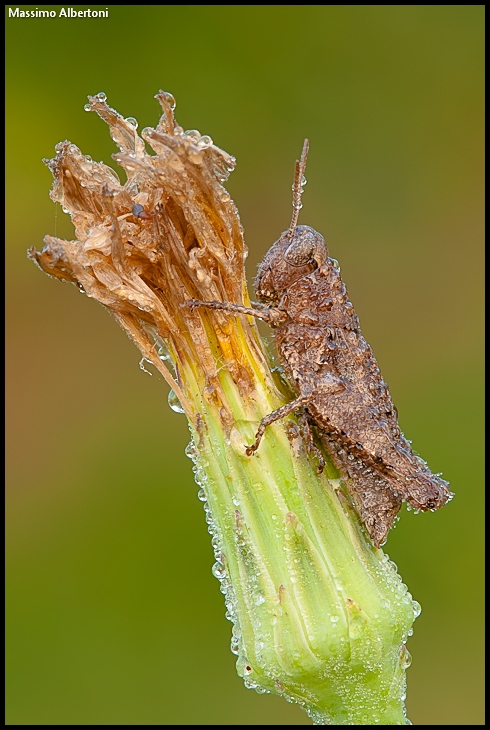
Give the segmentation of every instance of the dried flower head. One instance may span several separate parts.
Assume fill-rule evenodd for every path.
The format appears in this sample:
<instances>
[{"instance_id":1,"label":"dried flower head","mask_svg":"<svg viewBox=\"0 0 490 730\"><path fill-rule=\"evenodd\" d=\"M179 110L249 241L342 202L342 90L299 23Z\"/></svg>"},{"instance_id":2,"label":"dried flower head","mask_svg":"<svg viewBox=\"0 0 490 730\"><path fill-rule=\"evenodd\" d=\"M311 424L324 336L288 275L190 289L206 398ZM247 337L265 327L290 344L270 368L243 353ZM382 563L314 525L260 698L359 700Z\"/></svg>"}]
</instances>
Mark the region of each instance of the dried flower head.
<instances>
[{"instance_id":1,"label":"dried flower head","mask_svg":"<svg viewBox=\"0 0 490 730\"><path fill-rule=\"evenodd\" d=\"M51 198L69 212L74 223L77 240L68 242L47 235L41 254L32 249L28 253L46 273L73 282L108 308L148 360L156 366L173 389L189 418L196 419L195 403L182 379L183 371L198 361L201 370L193 372L207 396L227 409L226 402L220 402L215 351L219 349L223 361L241 390L250 394L254 377L243 354L244 348L250 350L261 366L265 367L264 353L253 323L245 320L238 323L220 314L214 315L213 338L200 317L182 309L179 305L193 297L248 301L244 267L246 252L238 212L223 184L235 164L235 159L214 145L210 137L193 130L185 132L175 122L173 112L175 102L170 94L161 91L157 96L164 113L156 129L146 128L138 137L136 119L124 118L107 105L104 93L91 97L85 109L95 111L109 126L112 137L121 151L113 156L126 173L127 181L123 185L113 169L86 156L73 144L66 141L57 145L55 159L46 161L55 178ZM176 371L174 377L162 361L169 359ZM155 154L148 154L143 139L151 146Z\"/></svg>"}]
</instances>

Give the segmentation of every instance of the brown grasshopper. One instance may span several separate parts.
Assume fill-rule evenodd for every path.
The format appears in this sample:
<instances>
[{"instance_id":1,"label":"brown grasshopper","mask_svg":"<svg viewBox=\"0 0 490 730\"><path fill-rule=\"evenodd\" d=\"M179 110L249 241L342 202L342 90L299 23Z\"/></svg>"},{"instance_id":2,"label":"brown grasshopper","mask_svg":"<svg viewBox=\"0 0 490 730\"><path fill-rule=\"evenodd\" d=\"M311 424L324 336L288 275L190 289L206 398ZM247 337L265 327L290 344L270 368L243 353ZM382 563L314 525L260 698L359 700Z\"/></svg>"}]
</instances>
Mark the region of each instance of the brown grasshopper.
<instances>
[{"instance_id":1,"label":"brown grasshopper","mask_svg":"<svg viewBox=\"0 0 490 730\"><path fill-rule=\"evenodd\" d=\"M257 450L267 426L295 411L301 411L301 422L308 449L318 454L320 472L325 464L321 451L316 448L308 426L315 425L322 443L342 475L363 523L377 547L383 543L404 500L418 510L434 510L443 506L452 496L447 482L432 473L426 463L414 453L398 426L398 415L371 349L362 336L358 319L341 278L337 262L329 257L324 237L310 227L297 224L303 189L308 143L305 139L300 161L296 161L291 225L270 248L259 268L255 282L256 295L260 303L247 307L234 303L191 300L187 303L191 308L202 307L253 316L267 322L273 329L276 348L286 375L298 398L262 418L255 441L245 452L250 456Z\"/></svg>"}]
</instances>

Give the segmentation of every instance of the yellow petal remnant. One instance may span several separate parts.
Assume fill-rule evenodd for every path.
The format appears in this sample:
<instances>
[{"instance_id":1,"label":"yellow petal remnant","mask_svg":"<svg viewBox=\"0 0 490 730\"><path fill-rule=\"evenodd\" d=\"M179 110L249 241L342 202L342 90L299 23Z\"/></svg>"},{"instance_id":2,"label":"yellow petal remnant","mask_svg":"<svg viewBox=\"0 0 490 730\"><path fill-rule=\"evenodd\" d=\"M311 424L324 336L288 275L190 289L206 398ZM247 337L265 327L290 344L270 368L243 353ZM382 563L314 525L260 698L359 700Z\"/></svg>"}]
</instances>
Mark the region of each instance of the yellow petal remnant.
<instances>
[{"instance_id":1,"label":"yellow petal remnant","mask_svg":"<svg viewBox=\"0 0 490 730\"><path fill-rule=\"evenodd\" d=\"M235 159L213 144L212 138L195 130L184 132L174 119L175 100L162 90L156 96L164 112L156 128L145 128L139 137L135 118L124 118L107 105L104 93L90 97L85 109L96 112L107 124L119 151L112 156L127 175L124 185L111 167L94 162L68 141L56 146L56 157L47 163L55 178L51 198L71 214L77 240L69 241L47 236L41 253L31 248L28 255L49 275L72 283L104 305L169 384L171 407L187 414L193 439L186 453L193 461L216 558L212 573L220 580L228 617L233 623L232 650L237 656L237 669L248 687L281 695L303 706L316 724L404 724L405 670L409 663L405 643L419 610L387 556L372 545L334 468L328 463L324 475L318 476L293 417L268 427L258 454L248 457L245 451L263 417L292 399L286 383L274 372L252 317L207 309L193 310L184 304L191 299L250 305L244 270L246 250L237 209L223 184L235 165Z\"/></svg>"}]
</instances>

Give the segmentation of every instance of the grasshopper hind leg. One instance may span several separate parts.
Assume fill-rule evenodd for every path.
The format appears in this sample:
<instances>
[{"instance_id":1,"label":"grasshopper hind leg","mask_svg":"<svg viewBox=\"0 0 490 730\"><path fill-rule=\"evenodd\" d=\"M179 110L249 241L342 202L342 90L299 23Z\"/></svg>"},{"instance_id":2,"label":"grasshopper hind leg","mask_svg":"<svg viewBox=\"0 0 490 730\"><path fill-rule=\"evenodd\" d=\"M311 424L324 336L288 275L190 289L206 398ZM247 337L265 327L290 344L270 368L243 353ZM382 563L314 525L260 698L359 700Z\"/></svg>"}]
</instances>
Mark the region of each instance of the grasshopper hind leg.
<instances>
[{"instance_id":1,"label":"grasshopper hind leg","mask_svg":"<svg viewBox=\"0 0 490 730\"><path fill-rule=\"evenodd\" d=\"M341 441L337 440L333 435L324 431L320 433L321 440L336 467L340 472L356 509L374 544L378 549L386 540L390 529L402 505L402 497L394 488L388 477L373 466L364 462L357 456L347 451Z\"/></svg>"},{"instance_id":2,"label":"grasshopper hind leg","mask_svg":"<svg viewBox=\"0 0 490 730\"><path fill-rule=\"evenodd\" d=\"M313 454L318 459L317 473L322 474L326 464L324 456L320 449L319 450L315 443L312 428L312 422L305 409L304 408L297 414L298 422L306 448L309 454Z\"/></svg>"}]
</instances>

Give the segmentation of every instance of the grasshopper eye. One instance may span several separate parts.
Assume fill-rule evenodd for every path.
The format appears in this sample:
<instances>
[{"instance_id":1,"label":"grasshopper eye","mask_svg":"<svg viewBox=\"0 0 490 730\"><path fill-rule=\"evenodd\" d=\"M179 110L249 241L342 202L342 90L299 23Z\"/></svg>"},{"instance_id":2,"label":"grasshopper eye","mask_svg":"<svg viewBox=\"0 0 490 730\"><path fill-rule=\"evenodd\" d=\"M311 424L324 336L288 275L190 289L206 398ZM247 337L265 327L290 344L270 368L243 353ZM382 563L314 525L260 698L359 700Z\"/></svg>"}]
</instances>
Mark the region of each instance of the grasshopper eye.
<instances>
[{"instance_id":1,"label":"grasshopper eye","mask_svg":"<svg viewBox=\"0 0 490 730\"><path fill-rule=\"evenodd\" d=\"M285 261L292 266L297 267L303 266L309 263L313 260L317 263L318 267L322 266L325 262L327 258L327 249L323 237L311 228L307 226L297 226L294 232L294 237L292 242L285 252L284 257Z\"/></svg>"},{"instance_id":2,"label":"grasshopper eye","mask_svg":"<svg viewBox=\"0 0 490 730\"><path fill-rule=\"evenodd\" d=\"M292 266L298 267L305 265L310 262L312 258L313 249L312 240L300 240L298 241L294 241L288 248L284 254L284 259Z\"/></svg>"}]
</instances>

